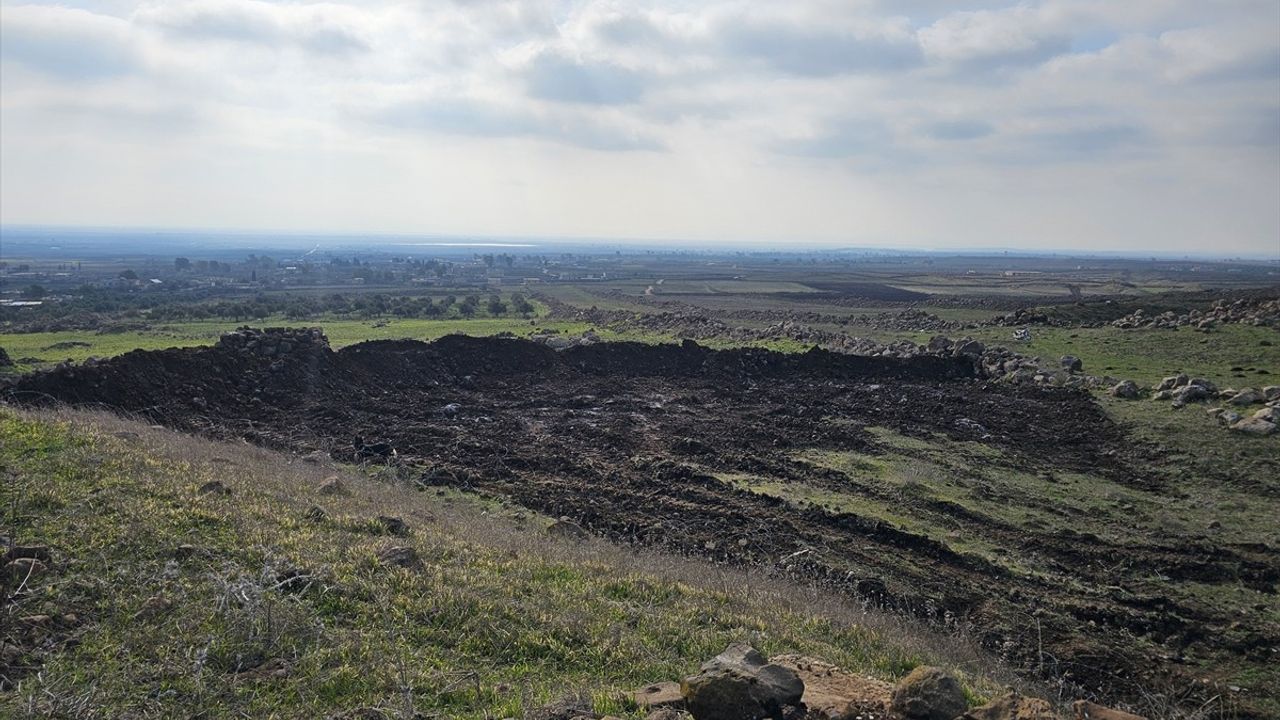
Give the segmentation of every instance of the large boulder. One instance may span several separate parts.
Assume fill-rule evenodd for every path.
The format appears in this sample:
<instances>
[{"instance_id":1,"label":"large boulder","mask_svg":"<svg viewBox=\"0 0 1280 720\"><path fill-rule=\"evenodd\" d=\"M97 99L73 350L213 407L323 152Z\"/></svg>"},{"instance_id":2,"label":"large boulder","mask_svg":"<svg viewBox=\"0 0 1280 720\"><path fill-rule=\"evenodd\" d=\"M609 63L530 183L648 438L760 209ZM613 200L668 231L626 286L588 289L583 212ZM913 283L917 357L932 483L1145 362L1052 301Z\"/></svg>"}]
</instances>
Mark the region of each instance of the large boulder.
<instances>
[{"instance_id":1,"label":"large boulder","mask_svg":"<svg viewBox=\"0 0 1280 720\"><path fill-rule=\"evenodd\" d=\"M1214 393L1201 385L1189 384L1178 389L1173 392L1173 399L1176 404L1183 404L1204 401L1214 398Z\"/></svg>"},{"instance_id":2,"label":"large boulder","mask_svg":"<svg viewBox=\"0 0 1280 720\"><path fill-rule=\"evenodd\" d=\"M766 718L781 718L785 707L799 705L804 692L804 685L795 671L777 664L769 663L756 649L744 644L732 644L719 655L703 664L697 674L684 679L681 686L687 709L696 720L762 720Z\"/></svg>"},{"instance_id":3,"label":"large boulder","mask_svg":"<svg viewBox=\"0 0 1280 720\"><path fill-rule=\"evenodd\" d=\"M1180 375L1166 377L1158 384L1153 388L1156 392L1170 390L1186 385L1189 381L1189 377L1185 374L1178 374Z\"/></svg>"},{"instance_id":4,"label":"large boulder","mask_svg":"<svg viewBox=\"0 0 1280 720\"><path fill-rule=\"evenodd\" d=\"M958 680L940 668L929 666L922 666L915 669L898 683L893 692L890 710L910 720L953 720L964 713L968 707L964 692Z\"/></svg>"},{"instance_id":5,"label":"large boulder","mask_svg":"<svg viewBox=\"0 0 1280 720\"><path fill-rule=\"evenodd\" d=\"M794 670L804 685L802 701L806 709L805 720L852 720L856 718L885 717L890 702L893 686L886 682L850 673L826 661L799 655L783 655L772 658L774 663Z\"/></svg>"},{"instance_id":6,"label":"large boulder","mask_svg":"<svg viewBox=\"0 0 1280 720\"><path fill-rule=\"evenodd\" d=\"M1060 358L1060 364L1063 369L1069 372L1080 372L1083 368L1083 364L1081 359L1075 356L1069 355L1065 355Z\"/></svg>"},{"instance_id":7,"label":"large boulder","mask_svg":"<svg viewBox=\"0 0 1280 720\"><path fill-rule=\"evenodd\" d=\"M1040 698L1029 698L1014 692L983 705L969 710L961 716L959 720L1063 720L1062 716L1056 712L1050 703Z\"/></svg>"}]
</instances>

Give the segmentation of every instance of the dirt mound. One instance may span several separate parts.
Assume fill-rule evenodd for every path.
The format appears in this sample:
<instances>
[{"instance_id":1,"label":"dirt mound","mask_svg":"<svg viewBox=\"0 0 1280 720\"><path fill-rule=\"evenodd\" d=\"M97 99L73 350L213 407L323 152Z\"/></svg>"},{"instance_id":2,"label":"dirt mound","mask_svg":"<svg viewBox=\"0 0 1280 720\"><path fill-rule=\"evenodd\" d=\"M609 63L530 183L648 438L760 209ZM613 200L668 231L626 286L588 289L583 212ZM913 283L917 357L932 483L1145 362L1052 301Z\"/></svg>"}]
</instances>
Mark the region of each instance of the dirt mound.
<instances>
[{"instance_id":1,"label":"dirt mound","mask_svg":"<svg viewBox=\"0 0 1280 720\"><path fill-rule=\"evenodd\" d=\"M1159 569L1165 576L1273 588L1280 570L1256 553L1209 546L1117 545L1096 536L1007 523L953 502L898 494L877 500L911 504L914 510L1048 560L1072 582L1048 582L1041 576L1014 572L934 537L869 516L817 505L798 506L778 498L736 488L726 477L769 477L775 483L874 492L855 477L803 461L810 453L883 453L869 428L886 428L908 438L947 438L986 445L1013 471L1101 473L1134 486L1154 482L1128 451L1130 443L1087 393L1064 388L1014 386L980 380L971 357L860 357L819 350L793 355L757 349L713 350L697 345L591 344L560 351L526 340L450 336L432 343L376 340L333 352L318 331L242 330L207 348L128 353L112 360L25 376L0 391L10 403L104 405L183 429L304 453L320 450L342 460L391 462L426 485L449 485L493 493L615 539L759 567L847 589L873 602L934 618L967 618L981 629L985 641L1029 662L1050 652L1076 680L1112 696L1130 694L1176 668L1142 652L1128 634L1186 634L1188 643L1213 644L1213 632L1194 636L1186 618L1205 628L1233 621L1209 607L1182 607L1099 591ZM1025 622L1028 602L1039 607L1034 630Z\"/></svg>"}]
</instances>

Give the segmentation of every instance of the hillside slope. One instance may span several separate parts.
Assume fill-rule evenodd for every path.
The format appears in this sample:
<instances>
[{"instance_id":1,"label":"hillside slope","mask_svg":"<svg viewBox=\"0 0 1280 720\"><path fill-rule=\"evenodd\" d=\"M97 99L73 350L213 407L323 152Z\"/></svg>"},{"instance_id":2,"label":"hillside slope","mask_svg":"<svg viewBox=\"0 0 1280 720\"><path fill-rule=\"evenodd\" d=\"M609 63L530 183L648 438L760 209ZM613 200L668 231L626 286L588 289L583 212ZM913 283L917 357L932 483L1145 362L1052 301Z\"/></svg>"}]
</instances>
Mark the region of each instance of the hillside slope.
<instances>
[{"instance_id":1,"label":"hillside slope","mask_svg":"<svg viewBox=\"0 0 1280 720\"><path fill-rule=\"evenodd\" d=\"M245 444L219 444L101 413L0 410L0 466L4 544L29 548L22 573L9 572L0 622L0 714L9 717L328 717L376 707L383 717L531 718L536 708L567 697L579 697L596 712L639 718L626 692L655 680L679 679L734 640L750 642L765 653L801 651L880 678L896 678L924 661L963 670L972 700L991 694L1009 678L970 644L782 582L702 563L630 551L595 539L552 538L545 529L549 521L499 501L433 488L425 492L351 468L304 462Z\"/></svg>"}]
</instances>

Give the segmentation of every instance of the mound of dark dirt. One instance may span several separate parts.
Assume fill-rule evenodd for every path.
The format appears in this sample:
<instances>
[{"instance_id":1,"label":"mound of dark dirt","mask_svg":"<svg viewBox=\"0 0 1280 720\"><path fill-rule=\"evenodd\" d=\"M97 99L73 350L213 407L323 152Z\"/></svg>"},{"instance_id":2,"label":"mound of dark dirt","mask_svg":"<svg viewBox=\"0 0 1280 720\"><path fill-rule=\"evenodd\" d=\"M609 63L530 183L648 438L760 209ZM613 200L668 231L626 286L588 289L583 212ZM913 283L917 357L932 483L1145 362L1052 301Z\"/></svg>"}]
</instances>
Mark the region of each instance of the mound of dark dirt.
<instances>
[{"instance_id":1,"label":"mound of dark dirt","mask_svg":"<svg viewBox=\"0 0 1280 720\"><path fill-rule=\"evenodd\" d=\"M875 518L738 490L723 477L746 475L849 491L852 478L801 460L810 451L881 453L870 427L921 438L945 437L989 444L1019 470L1081 470L1148 487L1154 482L1126 451L1129 441L1084 391L985 383L969 358L871 358L820 351L789 355L758 349L712 350L696 345L595 344L559 351L525 340L450 336L434 342L374 341L332 351L317 330L260 332L245 329L208 348L137 351L93 365L61 368L17 379L0 392L8 402L105 406L180 428L297 452L324 451L341 460L394 462L425 485L451 485L500 495L615 539L764 568L839 587L881 604L930 617L967 618L980 628L987 642L1046 672L1059 673L1112 697L1130 697L1178 669L1134 643L1133 636L1186 636L1185 643L1212 647L1218 638L1198 628L1224 627L1235 619L1218 610L1103 591L1149 573L1273 589L1280 567L1253 554L1209 545L1116 544L1088 533L1067 534L1004 522L945 500L899 496L880 500L913 504L915 512L936 516L939 526L961 527L1049 562L1071 581L1012 571L936 539Z\"/></svg>"}]
</instances>

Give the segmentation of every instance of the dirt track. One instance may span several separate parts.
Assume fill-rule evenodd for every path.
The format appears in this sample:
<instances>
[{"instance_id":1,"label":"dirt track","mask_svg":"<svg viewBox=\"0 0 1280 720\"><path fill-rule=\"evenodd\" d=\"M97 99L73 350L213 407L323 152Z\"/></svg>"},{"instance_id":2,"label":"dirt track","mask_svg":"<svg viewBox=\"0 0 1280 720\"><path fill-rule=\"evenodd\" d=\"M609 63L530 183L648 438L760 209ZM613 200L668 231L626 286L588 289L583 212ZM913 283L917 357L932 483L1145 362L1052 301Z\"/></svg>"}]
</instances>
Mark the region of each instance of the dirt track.
<instances>
[{"instance_id":1,"label":"dirt track","mask_svg":"<svg viewBox=\"0 0 1280 720\"><path fill-rule=\"evenodd\" d=\"M424 483L470 488L510 497L548 515L563 515L612 538L774 569L856 592L869 600L932 618L966 618L974 623L989 646L1006 650L1019 662L1072 678L1112 698L1133 698L1139 687L1176 680L1178 667L1139 649L1128 634L1189 644L1219 644L1215 631L1233 620L1219 609L1112 591L1128 577L1156 570L1173 579L1239 583L1273 590L1280 568L1272 555L1216 546L1138 542L1120 547L1091 535L1036 532L949 503L920 500L917 511L1044 559L1072 582L1021 573L873 518L829 511L735 489L714 474L746 473L861 492L855 478L796 461L796 453L810 449L879 452L866 427L885 427L909 436L978 440L998 448L1021 469L1088 471L1147 488L1160 482L1142 469L1123 434L1086 393L986 383L965 358L868 358L821 352L787 355L760 350L711 351L695 345L651 346L624 343L577 347L558 353L529 341L451 337L435 342L373 341L332 352L322 343L306 344L271 358L233 346L131 353L103 363L28 376L3 392L11 402L97 404L146 416L175 428L246 440L294 452L325 451L340 459L394 462L410 469ZM1226 651L1263 652L1276 638L1259 637L1257 647Z\"/></svg>"}]
</instances>

